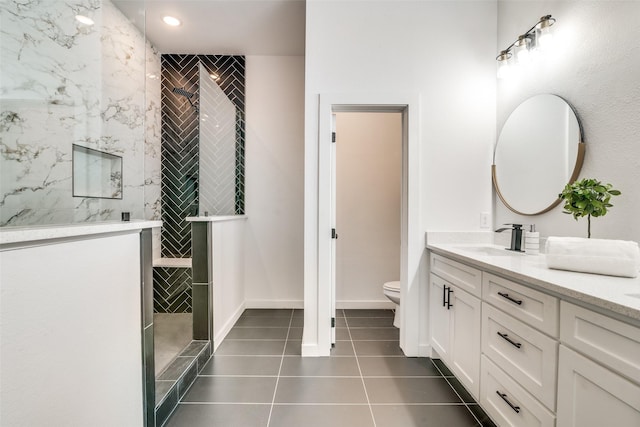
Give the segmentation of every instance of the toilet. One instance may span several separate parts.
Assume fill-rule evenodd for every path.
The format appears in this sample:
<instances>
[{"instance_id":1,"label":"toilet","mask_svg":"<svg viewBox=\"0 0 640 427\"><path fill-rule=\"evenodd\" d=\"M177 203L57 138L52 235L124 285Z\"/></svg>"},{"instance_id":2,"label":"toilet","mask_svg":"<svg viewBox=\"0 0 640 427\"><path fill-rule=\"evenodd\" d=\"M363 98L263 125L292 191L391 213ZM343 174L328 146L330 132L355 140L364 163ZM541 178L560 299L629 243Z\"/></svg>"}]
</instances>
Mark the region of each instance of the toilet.
<instances>
[{"instance_id":1,"label":"toilet","mask_svg":"<svg viewBox=\"0 0 640 427\"><path fill-rule=\"evenodd\" d=\"M384 283L383 288L383 292L386 297L394 303L396 304L395 311L393 326L400 328L400 320L399 316L400 306L400 281L392 281Z\"/></svg>"}]
</instances>

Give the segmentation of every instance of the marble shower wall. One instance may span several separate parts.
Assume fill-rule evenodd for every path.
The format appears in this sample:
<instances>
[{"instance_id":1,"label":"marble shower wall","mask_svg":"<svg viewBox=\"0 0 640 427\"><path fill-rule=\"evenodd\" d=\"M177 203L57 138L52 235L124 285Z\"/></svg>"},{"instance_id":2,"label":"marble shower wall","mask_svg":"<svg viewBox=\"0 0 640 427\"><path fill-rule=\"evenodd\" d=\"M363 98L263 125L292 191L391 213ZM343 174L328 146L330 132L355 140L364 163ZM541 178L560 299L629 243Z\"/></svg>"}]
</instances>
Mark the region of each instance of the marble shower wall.
<instances>
[{"instance_id":1,"label":"marble shower wall","mask_svg":"<svg viewBox=\"0 0 640 427\"><path fill-rule=\"evenodd\" d=\"M0 4L0 180L0 226L14 226L111 220L119 220L121 211L130 211L132 218L160 219L160 56L137 29L109 0L3 0ZM75 144L123 157L122 199L72 197L72 148ZM83 25L74 18L77 14L91 17L96 25Z\"/></svg>"}]
</instances>

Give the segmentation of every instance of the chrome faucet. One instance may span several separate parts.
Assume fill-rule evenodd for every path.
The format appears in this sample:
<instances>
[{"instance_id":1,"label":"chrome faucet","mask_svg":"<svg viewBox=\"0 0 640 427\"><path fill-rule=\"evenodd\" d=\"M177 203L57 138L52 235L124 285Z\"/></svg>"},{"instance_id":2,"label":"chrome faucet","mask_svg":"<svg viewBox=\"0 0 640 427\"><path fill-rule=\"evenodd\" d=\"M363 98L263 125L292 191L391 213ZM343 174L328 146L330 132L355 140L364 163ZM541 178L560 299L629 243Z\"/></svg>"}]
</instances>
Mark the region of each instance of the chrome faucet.
<instances>
[{"instance_id":1,"label":"chrome faucet","mask_svg":"<svg viewBox=\"0 0 640 427\"><path fill-rule=\"evenodd\" d=\"M507 230L511 230L511 244L510 248L505 249L518 252L524 252L522 248L522 241L523 235L522 224L503 224L506 225L510 225L511 227L498 228L495 232L501 232Z\"/></svg>"}]
</instances>

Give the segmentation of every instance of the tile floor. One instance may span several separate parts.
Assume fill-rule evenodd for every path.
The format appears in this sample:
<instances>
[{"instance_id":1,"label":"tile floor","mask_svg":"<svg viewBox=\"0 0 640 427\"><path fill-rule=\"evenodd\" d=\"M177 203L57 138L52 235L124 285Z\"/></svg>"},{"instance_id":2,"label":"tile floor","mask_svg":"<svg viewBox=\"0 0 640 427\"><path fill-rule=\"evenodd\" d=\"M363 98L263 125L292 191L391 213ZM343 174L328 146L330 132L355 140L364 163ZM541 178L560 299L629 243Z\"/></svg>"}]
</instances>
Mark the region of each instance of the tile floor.
<instances>
[{"instance_id":1,"label":"tile floor","mask_svg":"<svg viewBox=\"0 0 640 427\"><path fill-rule=\"evenodd\" d=\"M168 421L166 426L283 427L366 427L493 426L485 414L439 361L423 358L405 358L398 345L398 330L392 327L393 313L387 310L339 310L337 321L337 341L329 358L300 358L300 348L302 336L303 314L301 310L252 310L245 312L213 356L205 366Z\"/></svg>"}]
</instances>

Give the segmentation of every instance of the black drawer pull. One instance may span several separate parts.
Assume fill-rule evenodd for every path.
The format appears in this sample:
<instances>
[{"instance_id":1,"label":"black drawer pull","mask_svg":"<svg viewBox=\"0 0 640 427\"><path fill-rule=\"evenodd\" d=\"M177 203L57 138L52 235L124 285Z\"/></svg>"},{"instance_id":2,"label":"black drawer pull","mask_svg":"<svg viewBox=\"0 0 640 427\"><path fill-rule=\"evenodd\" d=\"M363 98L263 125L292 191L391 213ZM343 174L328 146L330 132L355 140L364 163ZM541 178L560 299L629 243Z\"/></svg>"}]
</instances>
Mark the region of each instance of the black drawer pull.
<instances>
[{"instance_id":1,"label":"black drawer pull","mask_svg":"<svg viewBox=\"0 0 640 427\"><path fill-rule=\"evenodd\" d=\"M518 406L513 405L507 398L507 395L502 393L499 392L501 391L496 390L496 392L512 409L517 413L521 412L520 411L520 407Z\"/></svg>"},{"instance_id":2,"label":"black drawer pull","mask_svg":"<svg viewBox=\"0 0 640 427\"><path fill-rule=\"evenodd\" d=\"M497 332L498 335L505 340L517 348L520 349L522 344L518 342L514 342L513 340L509 338L508 334L504 334L500 332Z\"/></svg>"},{"instance_id":3,"label":"black drawer pull","mask_svg":"<svg viewBox=\"0 0 640 427\"><path fill-rule=\"evenodd\" d=\"M521 305L523 301L522 300L518 300L514 298L509 296L509 294L500 292L498 292L498 295L518 305Z\"/></svg>"},{"instance_id":4,"label":"black drawer pull","mask_svg":"<svg viewBox=\"0 0 640 427\"><path fill-rule=\"evenodd\" d=\"M449 309L454 306L451 303L451 293L453 293L453 291L451 287L449 287L447 293L448 291L447 298L447 309Z\"/></svg>"},{"instance_id":5,"label":"black drawer pull","mask_svg":"<svg viewBox=\"0 0 640 427\"><path fill-rule=\"evenodd\" d=\"M446 292L447 286L443 285L443 300L442 304L444 308L446 305Z\"/></svg>"}]
</instances>

